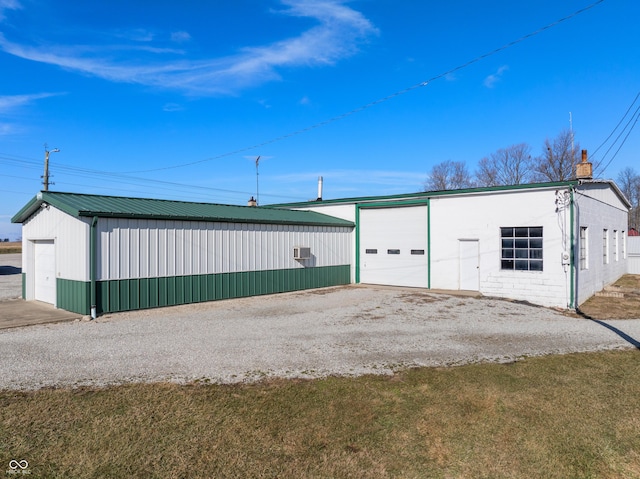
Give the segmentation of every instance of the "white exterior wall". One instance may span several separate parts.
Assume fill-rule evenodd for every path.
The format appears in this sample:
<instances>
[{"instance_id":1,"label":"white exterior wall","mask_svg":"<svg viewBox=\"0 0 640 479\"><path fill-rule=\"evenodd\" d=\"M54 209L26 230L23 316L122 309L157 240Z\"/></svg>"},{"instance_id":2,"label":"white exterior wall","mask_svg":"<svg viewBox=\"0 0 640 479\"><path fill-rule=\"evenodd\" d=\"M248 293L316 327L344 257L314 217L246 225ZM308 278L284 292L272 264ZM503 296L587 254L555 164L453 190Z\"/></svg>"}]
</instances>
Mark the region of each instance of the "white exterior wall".
<instances>
[{"instance_id":1,"label":"white exterior wall","mask_svg":"<svg viewBox=\"0 0 640 479\"><path fill-rule=\"evenodd\" d=\"M25 286L25 300L34 299L35 266L34 261L34 241L43 240L53 240L55 249L55 272L57 278L81 281L89 281L89 220L82 220L69 215L54 207L50 206L39 210L23 223L22 230L22 266L27 278Z\"/></svg>"},{"instance_id":2,"label":"white exterior wall","mask_svg":"<svg viewBox=\"0 0 640 479\"><path fill-rule=\"evenodd\" d=\"M286 269L342 265L351 264L351 228L336 227L208 222L135 219L100 218L98 222L98 280L105 280L179 276L248 271ZM293 249L297 246L311 247L311 260L296 261L293 257Z\"/></svg>"},{"instance_id":3,"label":"white exterior wall","mask_svg":"<svg viewBox=\"0 0 640 479\"><path fill-rule=\"evenodd\" d=\"M576 242L575 261L577 277L577 305L581 304L594 294L615 281L627 272L627 258L624 258L622 231L627 236L628 209L620 200L606 185L598 184L587 184L579 186L575 196L576 212ZM580 227L587 227L588 245L587 251L588 265L587 269L581 269L580 260ZM603 232L604 228L608 230L608 263L603 262L604 252L604 245ZM618 237L617 246L618 252L616 256L615 232Z\"/></svg>"},{"instance_id":4,"label":"white exterior wall","mask_svg":"<svg viewBox=\"0 0 640 479\"><path fill-rule=\"evenodd\" d=\"M569 208L556 213L556 194L554 189L546 190L509 190L485 194L462 196L448 196L432 198L430 226L431 236L431 288L455 290L460 289L460 240L478 240L479 254L479 289L482 294L528 301L541 305L566 307L569 303L570 272L568 267L563 267L561 258L563 251L569 250ZM500 227L543 227L543 271L501 270L501 244Z\"/></svg>"}]
</instances>

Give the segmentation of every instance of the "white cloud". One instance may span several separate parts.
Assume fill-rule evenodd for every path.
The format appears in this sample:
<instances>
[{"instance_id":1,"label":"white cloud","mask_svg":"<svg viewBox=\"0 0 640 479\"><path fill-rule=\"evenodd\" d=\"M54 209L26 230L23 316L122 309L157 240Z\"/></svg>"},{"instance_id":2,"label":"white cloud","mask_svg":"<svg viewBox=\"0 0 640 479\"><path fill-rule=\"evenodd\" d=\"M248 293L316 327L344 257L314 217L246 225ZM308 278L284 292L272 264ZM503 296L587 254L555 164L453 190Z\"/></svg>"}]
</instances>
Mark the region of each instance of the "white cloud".
<instances>
[{"instance_id":1,"label":"white cloud","mask_svg":"<svg viewBox=\"0 0 640 479\"><path fill-rule=\"evenodd\" d=\"M191 40L191 36L188 32L182 31L178 31L176 32L172 32L171 35L171 39L173 42L180 43L186 42L190 40Z\"/></svg>"},{"instance_id":2,"label":"white cloud","mask_svg":"<svg viewBox=\"0 0 640 479\"><path fill-rule=\"evenodd\" d=\"M135 52L140 50L140 45L132 45L127 51L127 59L113 60L113 47L55 45L50 42L34 45L13 42L0 33L0 50L21 58L53 65L116 82L134 83L167 89L173 89L196 95L230 94L240 89L279 79L278 68L324 64L332 64L355 53L360 42L370 35L377 33L377 29L359 12L347 7L339 0L281 0L286 8L275 12L282 15L311 18L315 19L319 24L295 36L268 45L246 47L233 56L201 60L175 59L176 50L167 51L161 48L154 51L151 42L155 36L145 30L132 30L127 33L130 38L148 43L145 53L154 53L154 57L136 56ZM177 32L172 35L173 40L187 40L191 36L185 32ZM7 3L13 0L0 0Z\"/></svg>"},{"instance_id":3,"label":"white cloud","mask_svg":"<svg viewBox=\"0 0 640 479\"><path fill-rule=\"evenodd\" d=\"M503 74L510 68L506 65L502 65L504 66L499 67L495 73L490 75L485 78L484 83L485 87L489 88L493 88L496 83L501 80Z\"/></svg>"},{"instance_id":4,"label":"white cloud","mask_svg":"<svg viewBox=\"0 0 640 479\"><path fill-rule=\"evenodd\" d=\"M19 107L33 102L37 100L54 96L61 95L61 93L37 93L39 94L18 95L0 96L0 114L5 113L9 111Z\"/></svg>"},{"instance_id":5,"label":"white cloud","mask_svg":"<svg viewBox=\"0 0 640 479\"><path fill-rule=\"evenodd\" d=\"M183 111L184 109L185 108L181 105L176 103L168 103L163 106L163 111L168 112L172 112Z\"/></svg>"},{"instance_id":6,"label":"white cloud","mask_svg":"<svg viewBox=\"0 0 640 479\"><path fill-rule=\"evenodd\" d=\"M1 21L5 19L5 10L17 10L22 8L20 4L17 0L0 0L0 21Z\"/></svg>"}]
</instances>

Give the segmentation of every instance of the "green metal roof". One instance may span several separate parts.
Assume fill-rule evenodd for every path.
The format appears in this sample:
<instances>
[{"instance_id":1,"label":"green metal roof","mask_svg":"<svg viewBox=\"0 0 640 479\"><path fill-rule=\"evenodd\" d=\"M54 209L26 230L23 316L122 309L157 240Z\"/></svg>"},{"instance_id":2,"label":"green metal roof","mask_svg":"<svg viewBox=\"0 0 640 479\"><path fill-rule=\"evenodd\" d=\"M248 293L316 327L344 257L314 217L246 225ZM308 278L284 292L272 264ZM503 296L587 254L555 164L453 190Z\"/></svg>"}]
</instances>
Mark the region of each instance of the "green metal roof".
<instances>
[{"instance_id":1,"label":"green metal roof","mask_svg":"<svg viewBox=\"0 0 640 479\"><path fill-rule=\"evenodd\" d=\"M269 206L278 208L287 207L298 207L303 206L335 204L347 204L386 201L433 198L433 197L454 195L473 194L502 191L530 189L558 188L577 185L580 183L575 180L568 181L524 184L489 187L481 187L451 190L432 191L403 194L380 196L357 197L325 200L315 200L307 202L275 204Z\"/></svg>"},{"instance_id":2,"label":"green metal roof","mask_svg":"<svg viewBox=\"0 0 640 479\"><path fill-rule=\"evenodd\" d=\"M69 193L41 191L12 218L12 223L23 223L44 204L48 204L74 217L100 217L154 219L248 223L329 226L355 226L352 222L315 212L289 210L277 208L239 206L188 202L154 199L122 197Z\"/></svg>"}]
</instances>

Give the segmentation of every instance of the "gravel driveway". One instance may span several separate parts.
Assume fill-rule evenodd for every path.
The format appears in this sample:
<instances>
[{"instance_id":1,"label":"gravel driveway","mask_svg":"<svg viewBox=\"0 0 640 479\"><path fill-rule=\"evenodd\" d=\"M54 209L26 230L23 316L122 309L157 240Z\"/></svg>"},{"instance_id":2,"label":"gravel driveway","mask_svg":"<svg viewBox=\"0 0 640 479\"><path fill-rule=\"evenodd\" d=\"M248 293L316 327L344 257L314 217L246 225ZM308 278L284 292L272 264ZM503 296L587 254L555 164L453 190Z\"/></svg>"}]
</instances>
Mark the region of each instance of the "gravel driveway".
<instances>
[{"instance_id":1,"label":"gravel driveway","mask_svg":"<svg viewBox=\"0 0 640 479\"><path fill-rule=\"evenodd\" d=\"M356 286L348 286L309 291L223 301L103 316L97 320L34 326L0 331L0 389L32 389L51 386L105 385L132 382L170 381L183 383L196 380L226 383L258 380L267 377L310 378L334 375L388 374L402 367L455 365L481 361L512 361L526 356L634 347L617 332L640 340L640 320L607 321L609 328L593 321L565 316L552 310L500 300L450 296L422 290Z\"/></svg>"}]
</instances>

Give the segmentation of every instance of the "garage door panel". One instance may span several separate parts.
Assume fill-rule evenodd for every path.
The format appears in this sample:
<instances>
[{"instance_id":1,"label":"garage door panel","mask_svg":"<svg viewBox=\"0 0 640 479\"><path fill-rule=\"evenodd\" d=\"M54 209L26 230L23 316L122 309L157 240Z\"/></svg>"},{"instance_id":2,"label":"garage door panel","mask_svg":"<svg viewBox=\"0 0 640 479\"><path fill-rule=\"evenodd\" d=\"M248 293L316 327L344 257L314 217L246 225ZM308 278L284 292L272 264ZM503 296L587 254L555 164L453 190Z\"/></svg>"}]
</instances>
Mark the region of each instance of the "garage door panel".
<instances>
[{"instance_id":1,"label":"garage door panel","mask_svg":"<svg viewBox=\"0 0 640 479\"><path fill-rule=\"evenodd\" d=\"M410 207L361 209L359 223L360 231L360 279L361 283L422 287L428 287L427 234L427 206Z\"/></svg>"}]
</instances>

